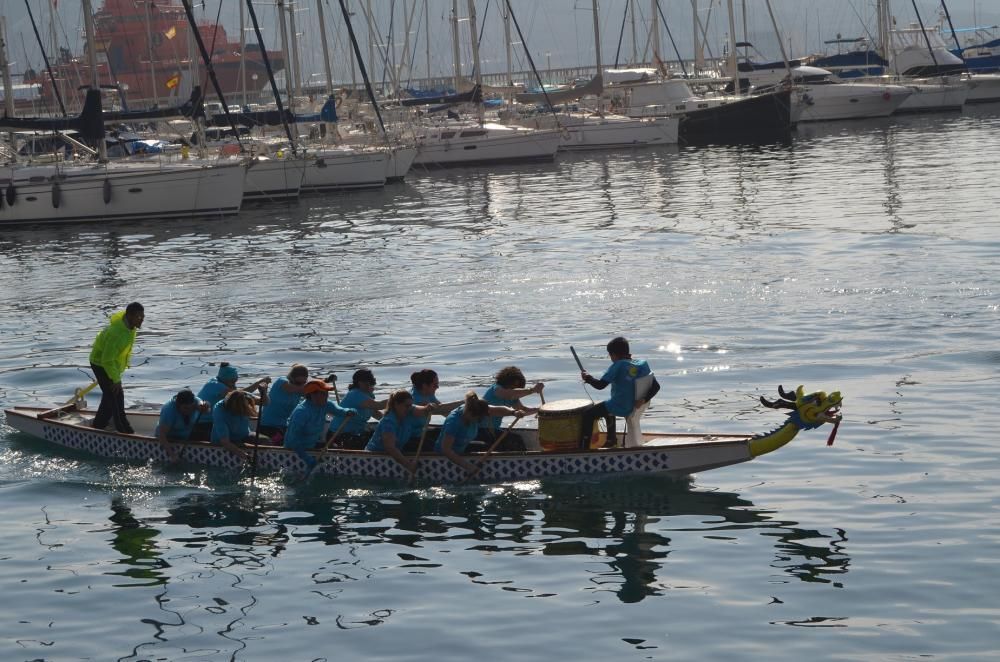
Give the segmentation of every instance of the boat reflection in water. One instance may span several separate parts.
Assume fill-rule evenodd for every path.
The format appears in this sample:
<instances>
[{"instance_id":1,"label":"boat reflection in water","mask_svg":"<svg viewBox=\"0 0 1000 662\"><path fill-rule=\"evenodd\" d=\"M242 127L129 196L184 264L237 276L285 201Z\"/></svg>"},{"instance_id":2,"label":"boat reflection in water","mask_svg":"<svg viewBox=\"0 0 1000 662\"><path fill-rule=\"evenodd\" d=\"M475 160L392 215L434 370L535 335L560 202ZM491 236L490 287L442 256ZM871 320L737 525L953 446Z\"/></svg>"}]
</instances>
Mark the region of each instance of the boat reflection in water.
<instances>
[{"instance_id":1,"label":"boat reflection in water","mask_svg":"<svg viewBox=\"0 0 1000 662\"><path fill-rule=\"evenodd\" d=\"M467 569L468 554L526 556L584 557L589 564L576 589L613 593L622 603L635 603L672 589L668 558L672 552L692 553L690 539L748 542L745 532L753 529L775 543L775 556L769 565L791 578L837 585L850 566L844 530L805 528L732 492L702 491L686 481L633 477L570 482L562 480L496 486L485 493L479 488L388 493L343 485L344 481L315 481L293 496L275 497L270 487L259 492L197 492L180 497L168 505L166 515L138 521L120 499L114 500L112 521L118 528L111 543L133 569L119 574L166 583L185 582L185 575L165 580L170 564L162 560L182 550L186 567L192 561L231 576L231 586L239 587L248 574L269 573L282 563L281 554L292 544L316 544L344 549L330 561L328 552L319 552L324 567L308 569L316 586L375 577L387 567L365 558L386 552L366 549L385 543L399 547L391 553L404 561L401 567L432 575L453 566L474 583L507 585L507 589L547 595L534 589L511 587L532 582L532 576L497 579ZM462 564L442 563L441 548L465 553ZM161 530L174 534L173 539L162 538ZM331 497L331 486L340 493Z\"/></svg>"}]
</instances>

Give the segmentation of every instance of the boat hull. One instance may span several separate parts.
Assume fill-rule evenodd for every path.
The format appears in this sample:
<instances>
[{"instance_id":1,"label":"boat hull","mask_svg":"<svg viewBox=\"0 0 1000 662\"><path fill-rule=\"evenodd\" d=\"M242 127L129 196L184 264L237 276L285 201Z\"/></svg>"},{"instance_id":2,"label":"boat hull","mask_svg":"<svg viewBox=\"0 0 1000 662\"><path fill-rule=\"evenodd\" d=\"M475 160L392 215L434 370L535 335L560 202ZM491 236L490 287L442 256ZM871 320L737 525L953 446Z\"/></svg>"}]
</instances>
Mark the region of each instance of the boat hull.
<instances>
[{"instance_id":1,"label":"boat hull","mask_svg":"<svg viewBox=\"0 0 1000 662\"><path fill-rule=\"evenodd\" d=\"M321 150L308 153L301 192L318 192L383 187L386 181L387 163L389 159L388 153L383 151Z\"/></svg>"},{"instance_id":2,"label":"boat hull","mask_svg":"<svg viewBox=\"0 0 1000 662\"><path fill-rule=\"evenodd\" d=\"M788 135L792 127L791 106L791 90L785 90L743 98L723 104L688 112L682 117L679 132L680 142L690 144L700 144L746 142L755 142Z\"/></svg>"},{"instance_id":3,"label":"boat hull","mask_svg":"<svg viewBox=\"0 0 1000 662\"><path fill-rule=\"evenodd\" d=\"M0 168L0 187L6 192L12 182L16 195L13 203L5 199L0 211L0 224L94 222L222 216L238 214L243 196L244 166L236 161L216 165L135 163L112 163L104 165L31 165Z\"/></svg>"},{"instance_id":4,"label":"boat hull","mask_svg":"<svg viewBox=\"0 0 1000 662\"><path fill-rule=\"evenodd\" d=\"M253 160L247 170L244 183L243 202L266 202L298 198L303 181L306 163L304 159L292 158L280 159L257 159Z\"/></svg>"},{"instance_id":5,"label":"boat hull","mask_svg":"<svg viewBox=\"0 0 1000 662\"><path fill-rule=\"evenodd\" d=\"M560 151L578 151L596 149L608 149L678 143L679 120L675 117L664 118L642 119L631 118L586 120L578 124L567 125L559 146Z\"/></svg>"},{"instance_id":6,"label":"boat hull","mask_svg":"<svg viewBox=\"0 0 1000 662\"><path fill-rule=\"evenodd\" d=\"M549 477L618 474L658 474L680 476L751 460L750 436L685 434L659 436L646 433L643 447L557 452L534 451L492 454L476 477L476 482L505 482ZM5 411L7 424L20 431L61 447L85 452L104 458L138 461L168 461L166 450L155 438L141 434L129 435L93 429L83 424L93 413L69 408L53 417L39 417L45 410L38 408L14 408ZM410 474L388 455L363 451L330 450L325 453L313 452L320 461L313 473L371 479L408 479ZM182 462L238 471L246 464L241 458L219 446L203 442L178 443ZM419 457L418 480L437 484L459 483L465 480L467 473L445 457L426 452ZM258 446L256 463L258 472L283 472L299 476L307 471L304 462L292 452L280 447ZM129 412L129 418L137 432L150 434L156 423L157 414ZM536 440L532 430L523 430L530 448Z\"/></svg>"},{"instance_id":7,"label":"boat hull","mask_svg":"<svg viewBox=\"0 0 1000 662\"><path fill-rule=\"evenodd\" d=\"M964 82L950 83L920 82L905 83L913 92L896 111L897 114L934 112L957 111L961 110L969 94L969 88Z\"/></svg>"},{"instance_id":8,"label":"boat hull","mask_svg":"<svg viewBox=\"0 0 1000 662\"><path fill-rule=\"evenodd\" d=\"M453 132L453 137L433 140L422 139L414 165L431 168L455 167L499 163L550 161L554 159L560 140L560 133L556 131L511 130L500 132L489 129L467 129Z\"/></svg>"},{"instance_id":9,"label":"boat hull","mask_svg":"<svg viewBox=\"0 0 1000 662\"><path fill-rule=\"evenodd\" d=\"M966 104L987 103L1000 101L1000 74L977 73L970 76L966 83L969 90L966 100Z\"/></svg>"},{"instance_id":10,"label":"boat hull","mask_svg":"<svg viewBox=\"0 0 1000 662\"><path fill-rule=\"evenodd\" d=\"M840 120L887 117L897 110L913 92L908 88L903 86L845 82L836 84L796 86L793 110L793 119L803 122Z\"/></svg>"}]
</instances>

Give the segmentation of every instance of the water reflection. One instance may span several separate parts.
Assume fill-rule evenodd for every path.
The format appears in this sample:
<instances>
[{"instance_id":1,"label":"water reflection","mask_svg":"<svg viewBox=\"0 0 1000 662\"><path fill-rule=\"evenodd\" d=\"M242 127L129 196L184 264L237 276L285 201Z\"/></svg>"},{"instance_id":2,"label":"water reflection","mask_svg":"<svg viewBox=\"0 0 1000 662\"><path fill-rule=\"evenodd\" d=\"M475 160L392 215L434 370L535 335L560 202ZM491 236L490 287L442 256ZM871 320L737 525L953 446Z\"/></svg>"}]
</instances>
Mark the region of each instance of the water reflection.
<instances>
[{"instance_id":1,"label":"water reflection","mask_svg":"<svg viewBox=\"0 0 1000 662\"><path fill-rule=\"evenodd\" d=\"M744 540L748 530L774 540L775 555L770 565L791 578L837 585L850 566L845 530L824 531L781 518L778 512L758 507L736 493L700 490L685 484L651 478L577 483L558 482L498 487L485 493L479 490L408 492L376 492L330 483L279 497L247 492L199 493L183 496L167 506L168 514L145 523L135 518L122 499L114 499L112 519L119 527L112 544L132 567L124 575L163 583L167 564L158 548L166 547L199 557L199 564L232 574L235 587L246 573L266 572L293 542L339 547L344 553L311 572L318 591L374 573L360 564L360 548L384 543L407 549L395 553L406 567L427 571L446 567L435 560L433 551L444 545L487 554L581 557L597 565L587 573L585 589L612 593L624 604L663 594L670 584L669 554L677 548L689 547L691 533L705 540ZM161 531L148 523L164 527L181 525L185 534L157 541ZM465 572L475 583L492 584L490 577Z\"/></svg>"}]
</instances>

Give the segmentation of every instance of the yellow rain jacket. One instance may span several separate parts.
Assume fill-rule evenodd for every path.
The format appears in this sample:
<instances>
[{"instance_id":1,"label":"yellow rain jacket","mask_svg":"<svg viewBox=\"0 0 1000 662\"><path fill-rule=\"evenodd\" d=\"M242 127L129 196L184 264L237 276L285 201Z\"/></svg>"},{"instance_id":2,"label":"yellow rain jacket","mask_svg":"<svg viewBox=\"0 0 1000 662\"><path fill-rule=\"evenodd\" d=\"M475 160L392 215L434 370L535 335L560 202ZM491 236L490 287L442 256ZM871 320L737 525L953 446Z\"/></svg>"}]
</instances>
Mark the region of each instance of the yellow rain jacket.
<instances>
[{"instance_id":1,"label":"yellow rain jacket","mask_svg":"<svg viewBox=\"0 0 1000 662\"><path fill-rule=\"evenodd\" d=\"M125 311L120 311L113 314L110 319L110 323L96 337L89 358L90 363L102 367L114 383L120 383L124 372L128 365L137 329L129 329L124 319Z\"/></svg>"}]
</instances>

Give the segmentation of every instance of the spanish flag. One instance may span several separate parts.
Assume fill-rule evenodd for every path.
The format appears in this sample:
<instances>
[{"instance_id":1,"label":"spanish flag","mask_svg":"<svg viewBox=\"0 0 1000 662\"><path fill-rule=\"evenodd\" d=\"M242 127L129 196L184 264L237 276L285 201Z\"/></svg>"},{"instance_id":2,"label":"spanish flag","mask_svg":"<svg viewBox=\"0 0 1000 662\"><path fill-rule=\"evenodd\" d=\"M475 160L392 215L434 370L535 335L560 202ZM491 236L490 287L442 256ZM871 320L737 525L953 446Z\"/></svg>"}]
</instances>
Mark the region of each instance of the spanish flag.
<instances>
[{"instance_id":1,"label":"spanish flag","mask_svg":"<svg viewBox=\"0 0 1000 662\"><path fill-rule=\"evenodd\" d=\"M176 35L176 26L171 26L164 34L168 40L173 39Z\"/></svg>"},{"instance_id":2,"label":"spanish flag","mask_svg":"<svg viewBox=\"0 0 1000 662\"><path fill-rule=\"evenodd\" d=\"M181 75L177 74L166 80L165 85L168 90L172 90L179 85L180 81L180 76Z\"/></svg>"}]
</instances>

